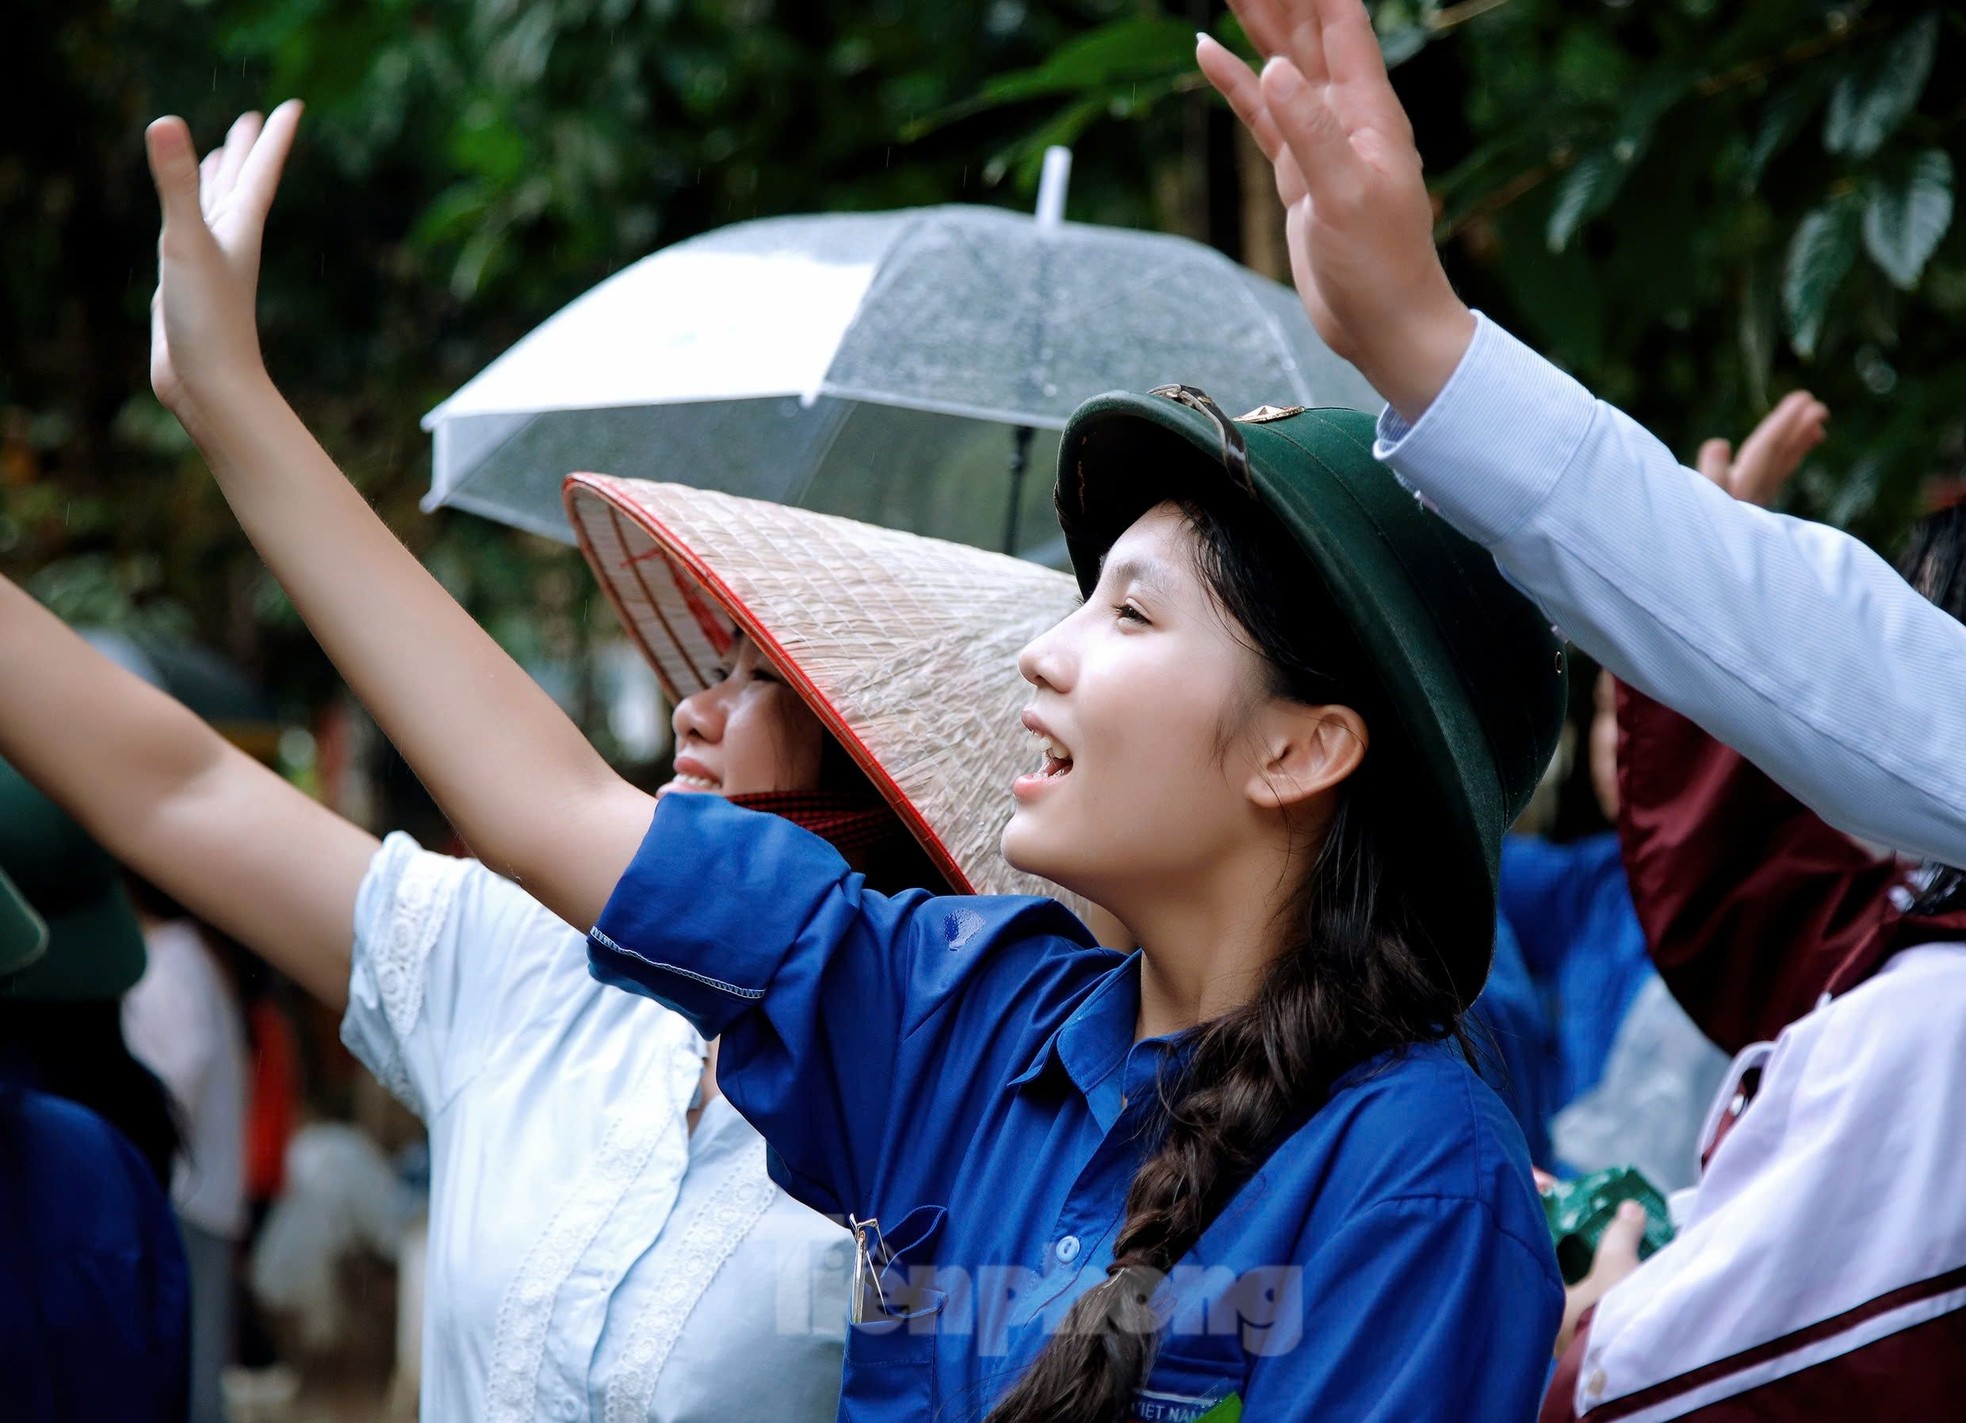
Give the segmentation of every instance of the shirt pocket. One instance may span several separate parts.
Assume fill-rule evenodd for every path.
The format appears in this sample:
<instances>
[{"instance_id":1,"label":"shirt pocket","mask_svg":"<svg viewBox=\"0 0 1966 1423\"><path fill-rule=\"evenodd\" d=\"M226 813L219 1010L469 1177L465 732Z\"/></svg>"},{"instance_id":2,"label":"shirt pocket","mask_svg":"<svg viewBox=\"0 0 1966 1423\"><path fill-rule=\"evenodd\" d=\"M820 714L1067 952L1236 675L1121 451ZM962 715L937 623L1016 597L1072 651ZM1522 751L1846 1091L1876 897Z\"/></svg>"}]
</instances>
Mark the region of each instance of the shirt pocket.
<instances>
[{"instance_id":1,"label":"shirt pocket","mask_svg":"<svg viewBox=\"0 0 1966 1423\"><path fill-rule=\"evenodd\" d=\"M887 1237L894 1257L883 1275L891 1308L886 1315L847 1325L842 1377L841 1418L928 1419L937 1408L935 1364L947 1293L920 1281L932 1261L947 1216L943 1207L923 1206L909 1213Z\"/></svg>"},{"instance_id":2,"label":"shirt pocket","mask_svg":"<svg viewBox=\"0 0 1966 1423\"><path fill-rule=\"evenodd\" d=\"M1156 1358L1147 1383L1137 1389L1129 1423L1238 1423L1242 1415L1241 1393L1246 1369L1238 1351L1235 1357L1196 1349L1163 1348Z\"/></svg>"}]
</instances>

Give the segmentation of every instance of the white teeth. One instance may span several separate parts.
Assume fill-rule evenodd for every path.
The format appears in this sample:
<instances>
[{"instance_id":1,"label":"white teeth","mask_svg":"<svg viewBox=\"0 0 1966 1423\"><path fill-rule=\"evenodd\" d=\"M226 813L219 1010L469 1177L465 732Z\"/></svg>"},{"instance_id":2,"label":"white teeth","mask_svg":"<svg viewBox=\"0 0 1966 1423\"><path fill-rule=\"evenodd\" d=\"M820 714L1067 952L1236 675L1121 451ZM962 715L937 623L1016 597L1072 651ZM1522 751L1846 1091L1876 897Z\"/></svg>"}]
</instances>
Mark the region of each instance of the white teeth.
<instances>
[{"instance_id":1,"label":"white teeth","mask_svg":"<svg viewBox=\"0 0 1966 1423\"><path fill-rule=\"evenodd\" d=\"M707 778L688 774L678 773L673 778L673 782L678 785L698 789L715 789L717 783Z\"/></svg>"}]
</instances>

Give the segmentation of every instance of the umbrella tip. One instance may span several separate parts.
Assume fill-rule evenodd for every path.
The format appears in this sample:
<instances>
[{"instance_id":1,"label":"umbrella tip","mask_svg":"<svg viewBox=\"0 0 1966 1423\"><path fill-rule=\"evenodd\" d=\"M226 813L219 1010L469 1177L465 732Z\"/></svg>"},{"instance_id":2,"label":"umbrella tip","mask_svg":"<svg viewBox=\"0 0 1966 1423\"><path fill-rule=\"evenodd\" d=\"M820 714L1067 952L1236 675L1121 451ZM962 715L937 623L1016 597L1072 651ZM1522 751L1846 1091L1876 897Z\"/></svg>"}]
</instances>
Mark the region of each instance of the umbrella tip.
<instances>
[{"instance_id":1,"label":"umbrella tip","mask_svg":"<svg viewBox=\"0 0 1966 1423\"><path fill-rule=\"evenodd\" d=\"M1036 226L1042 231L1057 229L1063 222L1072 161L1071 149L1063 146L1054 145L1047 148L1044 155L1036 209Z\"/></svg>"}]
</instances>

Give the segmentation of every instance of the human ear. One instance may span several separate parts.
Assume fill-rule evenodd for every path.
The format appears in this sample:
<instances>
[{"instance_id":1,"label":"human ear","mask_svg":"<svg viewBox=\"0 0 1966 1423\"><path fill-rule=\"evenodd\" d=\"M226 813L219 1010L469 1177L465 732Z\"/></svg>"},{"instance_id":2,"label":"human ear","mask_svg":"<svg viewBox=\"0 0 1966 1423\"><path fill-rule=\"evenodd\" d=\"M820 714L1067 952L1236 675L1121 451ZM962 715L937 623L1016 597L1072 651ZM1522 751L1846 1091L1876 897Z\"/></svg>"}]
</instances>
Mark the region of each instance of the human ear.
<instances>
[{"instance_id":1,"label":"human ear","mask_svg":"<svg viewBox=\"0 0 1966 1423\"><path fill-rule=\"evenodd\" d=\"M1281 810L1303 803L1335 788L1358 769L1369 745L1369 733L1363 718L1354 709L1341 705L1306 706L1279 701L1259 715L1256 744L1260 755L1244 790L1252 801L1263 808Z\"/></svg>"}]
</instances>

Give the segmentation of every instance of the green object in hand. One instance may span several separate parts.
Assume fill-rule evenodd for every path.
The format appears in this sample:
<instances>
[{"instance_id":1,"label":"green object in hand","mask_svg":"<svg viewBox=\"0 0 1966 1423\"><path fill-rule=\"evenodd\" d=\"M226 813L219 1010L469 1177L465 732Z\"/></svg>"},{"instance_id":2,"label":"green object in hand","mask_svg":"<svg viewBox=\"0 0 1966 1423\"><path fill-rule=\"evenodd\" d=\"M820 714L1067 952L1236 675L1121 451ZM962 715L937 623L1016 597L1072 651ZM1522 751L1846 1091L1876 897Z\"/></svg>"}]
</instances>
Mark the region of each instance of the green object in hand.
<instances>
[{"instance_id":1,"label":"green object in hand","mask_svg":"<svg viewBox=\"0 0 1966 1423\"><path fill-rule=\"evenodd\" d=\"M1589 1273L1600 1239L1624 1200L1636 1200L1647 1212L1647 1224L1637 1253L1643 1261L1672 1240L1674 1234L1666 1201L1657 1189L1634 1167L1613 1167L1557 1184L1541 1196L1555 1246L1561 1275L1566 1284L1574 1284Z\"/></svg>"}]
</instances>

